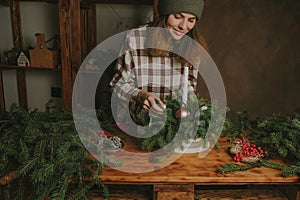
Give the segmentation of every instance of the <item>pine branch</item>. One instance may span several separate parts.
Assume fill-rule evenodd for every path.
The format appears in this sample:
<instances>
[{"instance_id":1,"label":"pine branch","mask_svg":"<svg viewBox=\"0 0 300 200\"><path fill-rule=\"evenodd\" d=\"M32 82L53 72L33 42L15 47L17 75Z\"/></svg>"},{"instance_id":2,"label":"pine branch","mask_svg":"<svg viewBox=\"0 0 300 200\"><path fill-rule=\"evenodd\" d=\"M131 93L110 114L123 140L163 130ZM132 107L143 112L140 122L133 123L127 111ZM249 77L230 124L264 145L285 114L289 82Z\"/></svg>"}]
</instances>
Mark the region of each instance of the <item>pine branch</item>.
<instances>
[{"instance_id":1,"label":"pine branch","mask_svg":"<svg viewBox=\"0 0 300 200\"><path fill-rule=\"evenodd\" d=\"M288 177L296 175L300 175L300 162L292 164L291 164L285 168L284 167L283 173L283 177Z\"/></svg>"},{"instance_id":2,"label":"pine branch","mask_svg":"<svg viewBox=\"0 0 300 200\"><path fill-rule=\"evenodd\" d=\"M38 159L37 157L33 157L32 159L27 160L23 163L21 164L17 170L17 173L23 176L26 176L29 171L32 170L36 163Z\"/></svg>"},{"instance_id":3,"label":"pine branch","mask_svg":"<svg viewBox=\"0 0 300 200\"><path fill-rule=\"evenodd\" d=\"M264 166L275 169L280 170L282 170L286 167L282 165L281 164L269 161L265 159L261 159L260 161L263 165Z\"/></svg>"},{"instance_id":4,"label":"pine branch","mask_svg":"<svg viewBox=\"0 0 300 200\"><path fill-rule=\"evenodd\" d=\"M1 128L0 141L0 148L1 158L4 162L0 163L1 174L1 179L4 178L9 181L9 185L15 185L19 190L10 191L7 187L0 187L15 200L15 196L22 196L23 186L28 186L32 192L31 199L42 199L53 196L57 199L66 199L63 197L69 195L74 188L80 191L88 185L98 183L96 184L101 185L100 173L104 170L104 166L96 160L87 158L87 152L76 132L75 126L73 119L72 113L56 109L47 109L46 112L40 112L36 110L30 112L15 105L13 105L7 113L1 114L0 124ZM12 178L2 177L3 170L5 175L12 171L16 173L16 178ZM91 165L96 172L94 173L88 171L84 166L86 164ZM87 183L83 180L87 177L92 177L91 183ZM86 192L79 195L85 199Z\"/></svg>"},{"instance_id":5,"label":"pine branch","mask_svg":"<svg viewBox=\"0 0 300 200\"><path fill-rule=\"evenodd\" d=\"M69 175L69 176L64 177L64 179L60 185L59 183L60 187L59 187L57 192L54 192L54 195L53 193L52 198L57 199L63 199L61 200L65 199L66 194L69 187L73 179L72 179L73 177Z\"/></svg>"},{"instance_id":6,"label":"pine branch","mask_svg":"<svg viewBox=\"0 0 300 200\"><path fill-rule=\"evenodd\" d=\"M77 188L75 189L71 192L70 192L69 196L68 194L66 199L71 200L79 200L86 199L86 196L89 189L91 189L92 186L91 186L87 184L88 185L86 185L83 187Z\"/></svg>"},{"instance_id":7,"label":"pine branch","mask_svg":"<svg viewBox=\"0 0 300 200\"><path fill-rule=\"evenodd\" d=\"M262 166L261 165L260 163L248 164L244 164L242 165L234 163L227 163L226 165L218 168L217 171L220 173L224 174L229 172L244 171L254 168Z\"/></svg>"}]
</instances>

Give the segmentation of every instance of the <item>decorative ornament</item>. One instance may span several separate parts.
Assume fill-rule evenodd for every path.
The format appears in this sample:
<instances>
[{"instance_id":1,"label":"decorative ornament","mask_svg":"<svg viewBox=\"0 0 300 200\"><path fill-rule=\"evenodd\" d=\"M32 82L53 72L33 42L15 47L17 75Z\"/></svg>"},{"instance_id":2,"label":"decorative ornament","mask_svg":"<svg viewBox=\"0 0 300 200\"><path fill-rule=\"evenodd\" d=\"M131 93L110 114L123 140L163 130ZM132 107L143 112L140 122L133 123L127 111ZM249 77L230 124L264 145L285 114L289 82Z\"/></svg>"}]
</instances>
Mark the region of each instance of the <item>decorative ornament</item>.
<instances>
[{"instance_id":1,"label":"decorative ornament","mask_svg":"<svg viewBox=\"0 0 300 200\"><path fill-rule=\"evenodd\" d=\"M184 108L181 108L177 110L176 113L176 118L181 119L185 118L190 115L190 111L188 109Z\"/></svg>"},{"instance_id":2,"label":"decorative ornament","mask_svg":"<svg viewBox=\"0 0 300 200\"><path fill-rule=\"evenodd\" d=\"M21 51L17 59L17 65L20 66L25 67L29 67L30 65L29 56L27 52L23 51Z\"/></svg>"},{"instance_id":3,"label":"decorative ornament","mask_svg":"<svg viewBox=\"0 0 300 200\"><path fill-rule=\"evenodd\" d=\"M4 56L7 64L13 65L17 65L18 64L17 61L19 55L21 51L22 50L15 48L11 48L13 49L4 52Z\"/></svg>"}]
</instances>

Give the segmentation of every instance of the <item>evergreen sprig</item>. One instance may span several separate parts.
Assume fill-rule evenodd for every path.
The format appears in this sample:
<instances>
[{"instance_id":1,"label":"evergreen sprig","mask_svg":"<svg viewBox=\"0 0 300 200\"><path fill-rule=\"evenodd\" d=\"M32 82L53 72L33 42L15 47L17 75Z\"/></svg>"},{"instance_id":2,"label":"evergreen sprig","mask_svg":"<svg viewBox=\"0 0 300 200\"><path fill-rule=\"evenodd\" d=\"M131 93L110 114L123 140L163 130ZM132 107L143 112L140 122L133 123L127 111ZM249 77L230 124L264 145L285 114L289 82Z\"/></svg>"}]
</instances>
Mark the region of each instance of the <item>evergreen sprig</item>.
<instances>
[{"instance_id":1,"label":"evergreen sprig","mask_svg":"<svg viewBox=\"0 0 300 200\"><path fill-rule=\"evenodd\" d=\"M227 163L223 166L218 168L217 170L218 172L223 174L226 173L240 171L245 171L253 168L260 167L261 165L261 163L247 164L228 163Z\"/></svg>"},{"instance_id":2,"label":"evergreen sprig","mask_svg":"<svg viewBox=\"0 0 300 200\"><path fill-rule=\"evenodd\" d=\"M7 184L0 184L0 193L7 199L23 199L25 196L30 199L43 199L48 198L60 200L69 199L86 199L88 190L95 186L103 188L104 196L108 196L107 190L101 182L100 176L104 166L97 160L91 157L82 143L77 133L73 120L72 113L69 111L57 109L50 101L45 111L37 111L39 110L28 111L14 104L10 108L8 112L2 112L0 122L0 154L1 158L0 167L0 179L14 171L18 175ZM25 194L29 190L31 194Z\"/></svg>"}]
</instances>

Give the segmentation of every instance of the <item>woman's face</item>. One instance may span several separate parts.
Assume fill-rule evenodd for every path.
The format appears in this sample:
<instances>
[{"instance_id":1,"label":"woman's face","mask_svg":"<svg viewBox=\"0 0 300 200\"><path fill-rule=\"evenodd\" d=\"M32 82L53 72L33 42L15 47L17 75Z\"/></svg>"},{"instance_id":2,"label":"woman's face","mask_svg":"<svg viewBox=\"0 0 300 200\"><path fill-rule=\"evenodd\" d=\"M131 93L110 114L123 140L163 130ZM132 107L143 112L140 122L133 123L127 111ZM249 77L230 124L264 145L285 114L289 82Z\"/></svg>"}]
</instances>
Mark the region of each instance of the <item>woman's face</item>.
<instances>
[{"instance_id":1,"label":"woman's face","mask_svg":"<svg viewBox=\"0 0 300 200\"><path fill-rule=\"evenodd\" d=\"M168 28L170 33L175 40L178 40L182 38L182 36L189 32L195 25L196 23L196 16L186 13L174 13L176 14L171 14L168 16L167 23L167 28Z\"/></svg>"}]
</instances>

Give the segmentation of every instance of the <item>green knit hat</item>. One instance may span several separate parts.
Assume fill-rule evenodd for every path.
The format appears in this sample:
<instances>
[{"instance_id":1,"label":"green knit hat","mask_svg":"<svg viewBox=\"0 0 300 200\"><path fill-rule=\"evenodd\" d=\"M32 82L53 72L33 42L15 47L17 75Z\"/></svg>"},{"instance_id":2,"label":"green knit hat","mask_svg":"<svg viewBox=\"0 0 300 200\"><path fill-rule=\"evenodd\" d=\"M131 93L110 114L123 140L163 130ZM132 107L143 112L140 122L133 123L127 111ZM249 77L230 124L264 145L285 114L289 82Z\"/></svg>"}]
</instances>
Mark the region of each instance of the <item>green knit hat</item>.
<instances>
[{"instance_id":1,"label":"green knit hat","mask_svg":"<svg viewBox=\"0 0 300 200\"><path fill-rule=\"evenodd\" d=\"M204 1L202 0L159 0L158 5L158 10L160 15L168 15L174 13L189 13L195 15L199 20L201 17L204 5Z\"/></svg>"}]
</instances>

